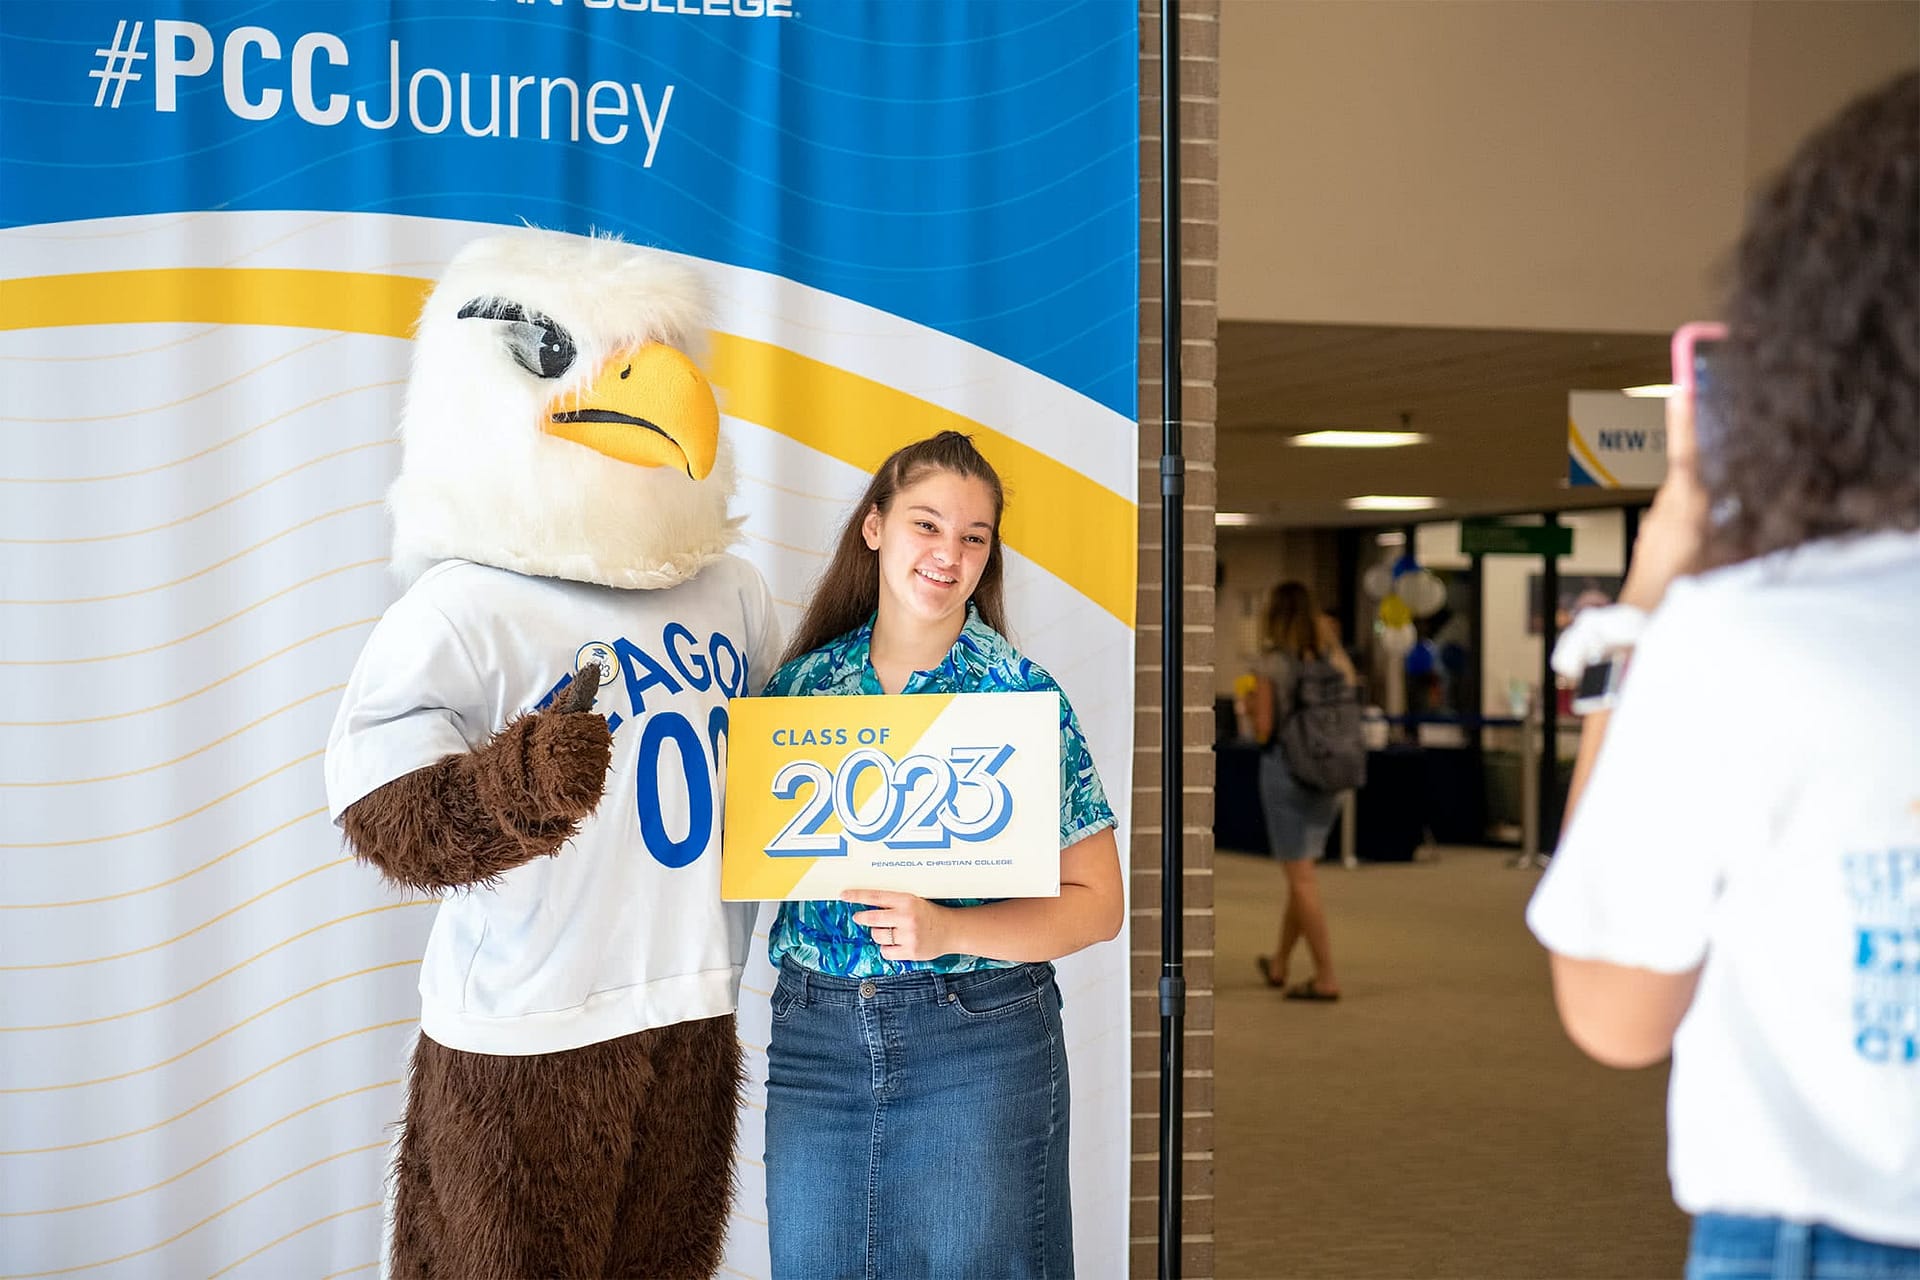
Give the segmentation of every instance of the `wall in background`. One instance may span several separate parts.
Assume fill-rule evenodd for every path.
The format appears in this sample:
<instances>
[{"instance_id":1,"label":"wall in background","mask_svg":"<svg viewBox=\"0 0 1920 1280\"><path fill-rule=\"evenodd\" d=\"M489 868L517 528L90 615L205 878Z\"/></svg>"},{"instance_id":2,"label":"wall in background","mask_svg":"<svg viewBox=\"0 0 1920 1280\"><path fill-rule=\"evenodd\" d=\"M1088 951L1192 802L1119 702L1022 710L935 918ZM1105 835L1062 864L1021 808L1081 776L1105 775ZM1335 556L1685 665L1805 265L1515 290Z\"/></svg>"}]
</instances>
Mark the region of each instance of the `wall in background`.
<instances>
[{"instance_id":1,"label":"wall in background","mask_svg":"<svg viewBox=\"0 0 1920 1280\"><path fill-rule=\"evenodd\" d=\"M1235 678L1249 669L1260 648L1260 631L1269 594L1277 583L1291 578L1303 581L1313 590L1322 609L1334 612L1339 590L1335 535L1327 530L1274 530L1254 531L1223 528L1217 532L1217 552L1223 577L1217 593L1215 692L1228 694Z\"/></svg>"},{"instance_id":2,"label":"wall in background","mask_svg":"<svg viewBox=\"0 0 1920 1280\"><path fill-rule=\"evenodd\" d=\"M1749 192L1844 101L1920 59L1920 5L1908 0L1721 0L1596 0L1575 4L1520 4L1465 0L1328 4L1307 0L1230 0L1222 7L1220 307L1223 319L1655 332L1716 311L1717 271L1737 233Z\"/></svg>"}]
</instances>

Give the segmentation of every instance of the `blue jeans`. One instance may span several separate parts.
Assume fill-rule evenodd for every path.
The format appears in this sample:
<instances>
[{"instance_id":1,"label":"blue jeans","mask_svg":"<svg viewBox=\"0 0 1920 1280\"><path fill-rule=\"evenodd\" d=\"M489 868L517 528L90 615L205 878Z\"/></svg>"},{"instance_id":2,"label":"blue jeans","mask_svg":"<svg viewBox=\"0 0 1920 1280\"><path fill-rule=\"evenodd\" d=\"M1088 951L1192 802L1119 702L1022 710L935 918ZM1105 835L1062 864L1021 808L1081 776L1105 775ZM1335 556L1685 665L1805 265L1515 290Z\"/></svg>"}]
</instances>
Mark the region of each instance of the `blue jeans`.
<instances>
[{"instance_id":1,"label":"blue jeans","mask_svg":"<svg viewBox=\"0 0 1920 1280\"><path fill-rule=\"evenodd\" d=\"M1789 1222L1778 1218L1704 1214L1695 1218L1685 1280L1920 1280L1920 1249L1868 1242L1826 1226Z\"/></svg>"},{"instance_id":2,"label":"blue jeans","mask_svg":"<svg viewBox=\"0 0 1920 1280\"><path fill-rule=\"evenodd\" d=\"M1050 963L948 975L920 973L864 980L822 976L787 959L773 996L766 1125L766 1179L773 1276L795 1280L871 1280L1071 1277L1073 1267L1068 1168L1069 1089L1058 993Z\"/></svg>"}]
</instances>

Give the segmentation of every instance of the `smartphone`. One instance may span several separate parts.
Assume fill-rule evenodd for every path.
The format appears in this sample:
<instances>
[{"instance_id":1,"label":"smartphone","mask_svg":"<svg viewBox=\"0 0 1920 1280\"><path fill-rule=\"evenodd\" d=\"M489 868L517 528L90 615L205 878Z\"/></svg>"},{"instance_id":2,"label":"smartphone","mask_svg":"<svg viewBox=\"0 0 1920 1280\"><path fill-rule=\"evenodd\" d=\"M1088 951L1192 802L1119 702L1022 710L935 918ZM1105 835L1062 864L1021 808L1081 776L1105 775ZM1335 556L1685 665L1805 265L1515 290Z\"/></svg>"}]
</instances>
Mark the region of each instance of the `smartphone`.
<instances>
[{"instance_id":1,"label":"smartphone","mask_svg":"<svg viewBox=\"0 0 1920 1280\"><path fill-rule=\"evenodd\" d=\"M1572 696L1570 710L1578 717L1611 708L1617 700L1624 668L1624 657L1616 654L1606 660L1590 664L1584 669Z\"/></svg>"},{"instance_id":2,"label":"smartphone","mask_svg":"<svg viewBox=\"0 0 1920 1280\"><path fill-rule=\"evenodd\" d=\"M1697 459L1704 474L1718 454L1718 443L1725 438L1719 403L1719 359L1727 334L1726 325L1716 322L1692 322L1677 329L1671 342L1671 379L1676 394L1687 396L1691 402Z\"/></svg>"}]
</instances>

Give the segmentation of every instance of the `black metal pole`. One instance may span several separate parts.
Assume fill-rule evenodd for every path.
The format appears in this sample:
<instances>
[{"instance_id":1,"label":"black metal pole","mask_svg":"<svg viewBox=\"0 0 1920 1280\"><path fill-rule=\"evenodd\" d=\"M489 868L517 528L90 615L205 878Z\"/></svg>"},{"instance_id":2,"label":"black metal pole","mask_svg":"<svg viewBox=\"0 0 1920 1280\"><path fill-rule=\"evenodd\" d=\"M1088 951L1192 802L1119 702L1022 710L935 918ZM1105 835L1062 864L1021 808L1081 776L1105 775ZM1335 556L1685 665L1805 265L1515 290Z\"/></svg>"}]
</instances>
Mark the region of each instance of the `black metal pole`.
<instances>
[{"instance_id":1,"label":"black metal pole","mask_svg":"<svg viewBox=\"0 0 1920 1280\"><path fill-rule=\"evenodd\" d=\"M1183 726L1184 462L1181 433L1182 420L1179 72L1179 0L1161 0L1161 192L1163 453L1160 462L1163 554L1162 571L1162 974L1159 986L1161 1021L1159 1171L1160 1175L1159 1274L1162 1280L1177 1280L1180 1275L1185 987L1183 956Z\"/></svg>"},{"instance_id":2,"label":"black metal pole","mask_svg":"<svg viewBox=\"0 0 1920 1280\"><path fill-rule=\"evenodd\" d=\"M1360 582L1363 558L1363 545L1371 540L1373 534L1348 528L1335 533L1336 559L1336 587L1335 607L1341 635L1350 652L1359 653L1361 619L1357 602L1364 597Z\"/></svg>"},{"instance_id":3,"label":"black metal pole","mask_svg":"<svg viewBox=\"0 0 1920 1280\"><path fill-rule=\"evenodd\" d=\"M1550 853L1556 845L1560 828L1560 797L1558 771L1558 696L1555 673L1551 664L1551 655L1558 638L1557 609L1559 594L1558 556L1550 552L1542 557L1542 619L1541 718L1542 746L1538 779L1538 806L1541 853ZM1542 522L1549 530L1559 525L1557 513L1547 512Z\"/></svg>"},{"instance_id":4,"label":"black metal pole","mask_svg":"<svg viewBox=\"0 0 1920 1280\"><path fill-rule=\"evenodd\" d=\"M1470 655L1469 696L1461 700L1463 713L1470 716L1472 726L1468 741L1478 763L1484 747L1485 694L1484 689L1485 657L1485 556L1477 554L1470 557L1470 573L1474 600L1469 621L1468 647Z\"/></svg>"}]
</instances>

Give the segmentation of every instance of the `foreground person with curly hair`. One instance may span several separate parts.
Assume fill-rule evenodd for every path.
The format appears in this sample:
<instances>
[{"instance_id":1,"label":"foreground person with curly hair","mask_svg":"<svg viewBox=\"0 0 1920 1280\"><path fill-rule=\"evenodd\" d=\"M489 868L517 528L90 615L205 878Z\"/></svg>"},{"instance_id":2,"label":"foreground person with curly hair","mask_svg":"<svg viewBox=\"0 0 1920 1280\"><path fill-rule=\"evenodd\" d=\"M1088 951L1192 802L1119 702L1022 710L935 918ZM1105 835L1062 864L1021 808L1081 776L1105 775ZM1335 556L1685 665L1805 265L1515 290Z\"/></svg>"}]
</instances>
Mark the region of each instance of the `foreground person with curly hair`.
<instances>
[{"instance_id":1,"label":"foreground person with curly hair","mask_svg":"<svg viewBox=\"0 0 1920 1280\"><path fill-rule=\"evenodd\" d=\"M1669 474L1642 528L1620 604L1587 632L1603 641L1593 666L1625 664L1615 707L1586 719L1570 802L1567 833L1527 913L1530 927L1551 952L1556 1001L1571 1038L1600 1062L1648 1066L1671 1054L1669 1161L1676 1201L1695 1218L1688 1277L1920 1277L1920 612L1920 77L1911 72L1852 106L1807 143L1755 207L1739 249L1724 342L1711 379L1669 401ZM1639 630L1631 650L1606 649Z\"/></svg>"}]
</instances>

